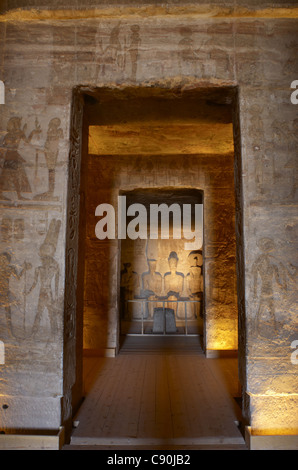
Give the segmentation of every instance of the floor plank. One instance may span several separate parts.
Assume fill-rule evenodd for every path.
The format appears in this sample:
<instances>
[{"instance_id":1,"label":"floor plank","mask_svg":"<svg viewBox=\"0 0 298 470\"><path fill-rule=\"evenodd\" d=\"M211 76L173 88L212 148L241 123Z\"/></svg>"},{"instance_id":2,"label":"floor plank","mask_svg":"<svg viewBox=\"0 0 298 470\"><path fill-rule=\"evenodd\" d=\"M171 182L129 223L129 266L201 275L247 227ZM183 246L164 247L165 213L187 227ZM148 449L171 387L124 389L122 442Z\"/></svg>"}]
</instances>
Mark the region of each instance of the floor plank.
<instances>
[{"instance_id":1,"label":"floor plank","mask_svg":"<svg viewBox=\"0 0 298 470\"><path fill-rule=\"evenodd\" d=\"M144 377L142 393L140 405L139 421L138 426L138 436L143 439L147 435L154 435L155 429L155 417L156 409L155 404L156 382L156 361L149 360L146 356L144 364Z\"/></svg>"}]
</instances>

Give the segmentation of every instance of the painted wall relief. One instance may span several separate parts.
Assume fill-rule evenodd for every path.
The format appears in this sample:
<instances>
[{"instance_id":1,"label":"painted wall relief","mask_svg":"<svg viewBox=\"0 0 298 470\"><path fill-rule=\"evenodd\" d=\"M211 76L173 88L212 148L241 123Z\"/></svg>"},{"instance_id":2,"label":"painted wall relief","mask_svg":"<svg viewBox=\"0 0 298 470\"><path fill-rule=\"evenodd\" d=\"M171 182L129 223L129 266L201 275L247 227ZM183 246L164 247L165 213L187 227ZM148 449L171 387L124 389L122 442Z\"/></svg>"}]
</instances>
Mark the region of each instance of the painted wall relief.
<instances>
[{"instance_id":1,"label":"painted wall relief","mask_svg":"<svg viewBox=\"0 0 298 470\"><path fill-rule=\"evenodd\" d=\"M3 139L1 151L3 155L3 162L2 171L0 177L0 198L3 200L10 200L2 193L5 191L15 191L19 200L25 199L22 194L32 192L30 183L25 170L25 159L19 154L19 148L21 141L28 143L30 143L34 134L40 134L41 130L37 120L36 123L36 127L27 137L25 133L27 128L26 123L23 127L21 124L21 118L17 117L9 119L7 126L7 132Z\"/></svg>"},{"instance_id":2,"label":"painted wall relief","mask_svg":"<svg viewBox=\"0 0 298 470\"><path fill-rule=\"evenodd\" d=\"M3 138L0 146L1 160L2 160L0 178L0 201L14 201L16 196L16 201L58 201L54 194L56 179L56 168L61 164L58 160L60 142L63 137L63 132L60 118L54 117L49 121L45 143L41 144L42 129L37 117L35 120L35 127L27 136L27 124L22 125L22 117L13 117L8 120L6 133ZM35 188L38 188L44 181L47 186L46 191L40 194L34 194ZM41 171L43 174L46 167L47 177L41 178ZM28 159L24 158L24 153Z\"/></svg>"},{"instance_id":3,"label":"painted wall relief","mask_svg":"<svg viewBox=\"0 0 298 470\"><path fill-rule=\"evenodd\" d=\"M273 334L279 334L280 330L280 325L276 318L276 300L274 296L277 288L280 290L286 290L285 270L283 266L274 255L276 248L273 240L269 238L263 238L258 242L258 246L262 253L255 261L252 268L253 276L253 297L257 304L256 311L254 329L259 335L271 338Z\"/></svg>"},{"instance_id":4,"label":"painted wall relief","mask_svg":"<svg viewBox=\"0 0 298 470\"><path fill-rule=\"evenodd\" d=\"M189 75L198 76L196 75L202 76L203 72L203 63L199 61L199 57L198 52L195 48L193 37L193 33L190 27L181 27L179 32L181 37L178 46L178 56L180 72L183 75Z\"/></svg>"},{"instance_id":5,"label":"painted wall relief","mask_svg":"<svg viewBox=\"0 0 298 470\"><path fill-rule=\"evenodd\" d=\"M99 40L98 50L99 62L96 71L96 79L117 72L123 73L126 71L132 81L136 80L139 55L139 48L141 43L140 32L140 26L136 24L130 26L128 32L124 30L124 37L123 34L123 27L121 30L121 24L120 22L114 26L110 32L107 44L103 44L103 39Z\"/></svg>"},{"instance_id":6,"label":"painted wall relief","mask_svg":"<svg viewBox=\"0 0 298 470\"><path fill-rule=\"evenodd\" d=\"M31 334L35 336L38 332L42 314L43 314L45 309L47 310L51 327L51 336L54 337L57 333L57 311L56 302L58 299L59 273L59 267L58 263L54 258L61 224L60 220L52 219L45 239L39 249L40 265L35 270L33 283L26 293L28 296L36 287L39 280L39 292L37 309L33 325ZM52 281L54 281L54 286L52 285Z\"/></svg>"},{"instance_id":7,"label":"painted wall relief","mask_svg":"<svg viewBox=\"0 0 298 470\"><path fill-rule=\"evenodd\" d=\"M33 266L29 263L25 262L19 271L16 266L12 264L11 254L7 251L5 251L0 254L0 307L5 313L7 329L13 337L19 337L19 334L15 333L12 323L12 308L17 308L24 311L22 312L23 320L23 329L25 329L25 316L26 294L25 289L23 292L23 298L17 298L11 290L10 285L10 280L12 276L19 280L26 275L26 271ZM24 330L21 337L24 338Z\"/></svg>"},{"instance_id":8,"label":"painted wall relief","mask_svg":"<svg viewBox=\"0 0 298 470\"><path fill-rule=\"evenodd\" d=\"M204 78L214 76L222 77L223 76L227 76L233 71L233 65L225 46L218 45L218 42L214 42L213 36L214 32L211 27L210 31L207 30L207 35L205 32L196 39L194 37L194 32L192 28L188 26L182 26L179 30L180 37L177 48L179 69L182 76L191 76Z\"/></svg>"},{"instance_id":9,"label":"painted wall relief","mask_svg":"<svg viewBox=\"0 0 298 470\"><path fill-rule=\"evenodd\" d=\"M58 160L60 145L63 135L60 118L49 119L44 143L42 127L37 117L33 123L33 129L29 132L27 123L23 124L21 117L13 117L8 120L5 134L0 145L0 203L2 208L0 262L1 301L0 305L2 324L7 334L16 339L21 340L38 337L40 323L42 322L44 332L48 328L43 320L47 314L51 332L42 337L53 337L57 332L57 308L59 277L59 266L55 257L61 222L58 217L62 209L60 198L54 196L56 180L56 167L60 164ZM43 184L46 185L45 191L39 191Z\"/></svg>"},{"instance_id":10,"label":"painted wall relief","mask_svg":"<svg viewBox=\"0 0 298 470\"><path fill-rule=\"evenodd\" d=\"M30 257L30 262L25 260L20 265L16 260L18 256L24 257L24 242L21 240L22 246L19 250L17 243L11 249L8 245L0 254L0 309L2 319L1 323L10 336L18 340L28 339L32 337L38 338L39 328L42 316L47 315L51 329L47 337L53 339L57 333L57 309L59 278L59 263L54 259L61 225L61 220L52 219L48 227L46 226L46 236L42 231L38 234L44 238L38 250L39 262L38 266L33 269L36 262L34 252ZM30 251L36 242L30 243ZM3 322L3 312L7 322ZM28 252L25 248L25 259ZM36 233L39 225L35 225ZM2 236L2 246L5 241ZM34 298L30 295L33 291Z\"/></svg>"},{"instance_id":11,"label":"painted wall relief","mask_svg":"<svg viewBox=\"0 0 298 470\"><path fill-rule=\"evenodd\" d=\"M54 193L56 176L56 172L57 162L59 151L59 142L63 137L63 131L61 127L60 128L61 121L58 117L51 119L51 120L48 126L47 137L45 142L43 151L45 159L48 172L48 191L45 192L34 197L35 200L53 200L58 198L54 198ZM38 151L36 157L35 173L37 174L38 170Z\"/></svg>"}]
</instances>

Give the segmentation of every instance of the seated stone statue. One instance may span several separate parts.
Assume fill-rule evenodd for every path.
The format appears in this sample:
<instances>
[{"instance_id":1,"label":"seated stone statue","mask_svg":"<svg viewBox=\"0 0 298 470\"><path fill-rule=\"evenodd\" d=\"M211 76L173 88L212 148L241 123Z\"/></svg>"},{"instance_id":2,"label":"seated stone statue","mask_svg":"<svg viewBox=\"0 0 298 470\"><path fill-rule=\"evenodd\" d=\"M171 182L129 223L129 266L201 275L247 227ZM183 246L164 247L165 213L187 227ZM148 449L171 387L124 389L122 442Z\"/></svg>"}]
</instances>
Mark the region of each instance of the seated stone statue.
<instances>
[{"instance_id":1,"label":"seated stone statue","mask_svg":"<svg viewBox=\"0 0 298 470\"><path fill-rule=\"evenodd\" d=\"M180 296L183 291L184 283L184 274L177 272L178 258L177 253L173 251L169 254L168 260L170 272L165 273L164 278L164 289L169 301L172 300L177 300ZM168 302L166 307L174 309L175 314L177 311L177 302Z\"/></svg>"},{"instance_id":2,"label":"seated stone statue","mask_svg":"<svg viewBox=\"0 0 298 470\"><path fill-rule=\"evenodd\" d=\"M136 293L139 287L139 275L135 272L133 270L131 263L124 263L124 269L121 274L121 283L122 299L124 302L124 315L125 319L131 318L134 310L134 305L126 302L134 299Z\"/></svg>"},{"instance_id":3,"label":"seated stone statue","mask_svg":"<svg viewBox=\"0 0 298 470\"><path fill-rule=\"evenodd\" d=\"M202 255L200 251L195 251L190 253L188 257L189 265L189 272L186 277L186 292L190 300L194 300L199 303L189 303L187 310L187 318L196 318L201 315L203 295L203 279L202 268L203 260Z\"/></svg>"},{"instance_id":4,"label":"seated stone statue","mask_svg":"<svg viewBox=\"0 0 298 470\"><path fill-rule=\"evenodd\" d=\"M161 295L162 289L162 277L160 273L156 271L156 267L157 261L154 259L148 259L147 262L148 262L149 272L144 273L142 276L142 293L149 301L157 299ZM154 308L158 306L158 303L152 302L148 302L146 305L146 317L151 319L153 316Z\"/></svg>"}]
</instances>

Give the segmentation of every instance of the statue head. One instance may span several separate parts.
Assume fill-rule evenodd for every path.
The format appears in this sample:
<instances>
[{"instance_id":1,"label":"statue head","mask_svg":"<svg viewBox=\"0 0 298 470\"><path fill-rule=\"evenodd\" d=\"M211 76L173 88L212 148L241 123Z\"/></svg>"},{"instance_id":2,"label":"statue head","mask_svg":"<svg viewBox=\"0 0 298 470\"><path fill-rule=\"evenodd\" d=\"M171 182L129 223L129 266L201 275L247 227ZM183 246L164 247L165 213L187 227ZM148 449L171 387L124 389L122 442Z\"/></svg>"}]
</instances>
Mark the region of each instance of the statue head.
<instances>
[{"instance_id":1,"label":"statue head","mask_svg":"<svg viewBox=\"0 0 298 470\"><path fill-rule=\"evenodd\" d=\"M193 250L195 251L191 251L188 256L188 262L190 267L194 266L197 267L201 267L203 264L203 258L201 250Z\"/></svg>"},{"instance_id":2,"label":"statue head","mask_svg":"<svg viewBox=\"0 0 298 470\"><path fill-rule=\"evenodd\" d=\"M178 262L178 256L176 252L172 251L169 256L168 259L169 266L171 270L171 271L176 270Z\"/></svg>"},{"instance_id":3,"label":"statue head","mask_svg":"<svg viewBox=\"0 0 298 470\"><path fill-rule=\"evenodd\" d=\"M150 272L154 272L156 271L156 267L157 261L156 259L148 259L147 262L148 260L148 264Z\"/></svg>"}]
</instances>

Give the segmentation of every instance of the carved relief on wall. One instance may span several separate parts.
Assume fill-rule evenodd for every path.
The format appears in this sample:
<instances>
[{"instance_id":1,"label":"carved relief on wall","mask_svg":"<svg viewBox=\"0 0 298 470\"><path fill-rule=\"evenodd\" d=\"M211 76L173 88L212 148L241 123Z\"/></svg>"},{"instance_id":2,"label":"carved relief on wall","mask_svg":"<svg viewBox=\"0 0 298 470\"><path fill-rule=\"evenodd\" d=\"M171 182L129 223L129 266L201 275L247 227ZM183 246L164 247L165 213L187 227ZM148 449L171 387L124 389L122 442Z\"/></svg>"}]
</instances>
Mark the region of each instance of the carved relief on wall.
<instances>
[{"instance_id":1,"label":"carved relief on wall","mask_svg":"<svg viewBox=\"0 0 298 470\"><path fill-rule=\"evenodd\" d=\"M0 201L12 202L16 200L21 203L36 201L59 201L60 198L54 196L56 180L56 168L62 164L58 159L61 141L63 138L63 131L60 126L61 122L60 118L54 117L49 122L46 137L44 143L42 143L42 135L43 131L38 118L35 118L35 126L27 137L27 124L22 125L22 117L13 117L8 120L6 132L0 145ZM40 188L45 188L46 190L39 194Z\"/></svg>"},{"instance_id":2,"label":"carved relief on wall","mask_svg":"<svg viewBox=\"0 0 298 470\"><path fill-rule=\"evenodd\" d=\"M204 78L212 76L216 76L220 77L229 75L233 69L232 63L228 52L224 45L218 45L212 37L212 26L211 29L210 34L201 34L196 38L194 34L194 29L189 26L180 26L179 33L180 36L177 48L179 70L182 76L191 76Z\"/></svg>"},{"instance_id":3,"label":"carved relief on wall","mask_svg":"<svg viewBox=\"0 0 298 470\"><path fill-rule=\"evenodd\" d=\"M280 325L276 318L276 310L274 294L276 293L276 288L285 290L286 288L283 265L279 262L274 254L276 250L274 242L271 238L263 238L257 243L261 253L254 263L252 268L253 280L253 298L257 304L255 318L255 322L254 326L255 330L259 335L271 338L276 334L279 334Z\"/></svg>"},{"instance_id":4,"label":"carved relief on wall","mask_svg":"<svg viewBox=\"0 0 298 470\"><path fill-rule=\"evenodd\" d=\"M51 219L50 225L44 224L45 234L39 224L42 219L41 213L38 217L38 225L33 215L28 223L25 237L19 237L19 232L23 234L24 228L23 224L14 237L7 237L7 230L3 231L3 220L7 229L7 219L14 226L20 219L6 216L2 219L1 254L0 271L1 303L0 307L2 320L4 312L6 319L5 331L12 337L18 340L25 340L34 339L38 342L53 340L58 331L59 276L60 269L55 257L60 230L61 220ZM42 322L42 334L39 327Z\"/></svg>"},{"instance_id":5,"label":"carved relief on wall","mask_svg":"<svg viewBox=\"0 0 298 470\"><path fill-rule=\"evenodd\" d=\"M199 61L198 51L196 50L193 38L193 33L190 27L185 26L180 28L180 39L178 45L178 56L180 72L182 75L201 76L203 75L203 60Z\"/></svg>"},{"instance_id":6,"label":"carved relief on wall","mask_svg":"<svg viewBox=\"0 0 298 470\"><path fill-rule=\"evenodd\" d=\"M25 322L25 318L26 312L24 307L27 293L25 289L20 293L22 297L17 297L12 291L10 285L11 276L20 281L22 276L26 276L26 271L31 269L31 264L26 262L24 263L20 270L12 262L12 257L9 251L3 251L0 255L0 309L5 312L6 322L6 326L10 335L19 338L25 338L26 335L24 330L20 333L15 332L12 322L12 308L20 309L23 317L23 321Z\"/></svg>"},{"instance_id":7,"label":"carved relief on wall","mask_svg":"<svg viewBox=\"0 0 298 470\"><path fill-rule=\"evenodd\" d=\"M37 120L36 123L36 127L27 137L25 133L27 128L26 124L22 126L20 117L12 117L7 124L7 132L2 140L1 150L3 161L2 171L0 177L0 199L5 200L10 200L2 193L6 191L12 191L16 192L17 198L20 200L24 199L23 193L32 193L31 187L25 168L25 159L20 155L19 148L22 141L29 144L35 134L39 134L41 130Z\"/></svg>"},{"instance_id":8,"label":"carved relief on wall","mask_svg":"<svg viewBox=\"0 0 298 470\"><path fill-rule=\"evenodd\" d=\"M107 76L112 75L118 72L122 74L127 73L131 80L135 82L137 75L137 69L139 57L139 48L141 43L140 30L140 26L137 24L130 25L129 27L118 22L116 25L111 28L107 41L105 41L101 34L97 47L99 57L96 72L96 79L98 79L102 76Z\"/></svg>"},{"instance_id":9,"label":"carved relief on wall","mask_svg":"<svg viewBox=\"0 0 298 470\"><path fill-rule=\"evenodd\" d=\"M17 341L27 341L35 339L36 349L44 341L52 341L59 331L58 312L61 307L58 296L60 273L60 264L55 257L60 230L62 205L62 194L55 198L56 167L62 164L59 160L60 145L63 138L60 118L28 117L27 123L23 123L23 118L15 116L8 119L5 132L0 144L0 202L3 213L1 220L1 263L2 306L1 313L5 313L6 321L5 332ZM42 132L47 127L46 135Z\"/></svg>"},{"instance_id":10,"label":"carved relief on wall","mask_svg":"<svg viewBox=\"0 0 298 470\"><path fill-rule=\"evenodd\" d=\"M47 133L47 137L45 142L43 151L45 159L48 172L48 190L42 194L36 195L34 199L39 200L54 200L54 195L56 176L56 170L59 151L59 142L63 137L63 131L60 126L61 120L57 117L52 119L49 123ZM37 175L38 169L37 163L38 155L38 151L36 154L36 164L35 171Z\"/></svg>"},{"instance_id":11,"label":"carved relief on wall","mask_svg":"<svg viewBox=\"0 0 298 470\"><path fill-rule=\"evenodd\" d=\"M298 184L297 165L298 123L298 119L294 119L290 125L284 121L274 120L271 125L272 129L274 146L278 149L284 149L286 152L286 158L280 159L276 164L278 163L279 167L275 174L275 180L284 194L283 198L288 201L297 201L297 188ZM280 187L282 183L283 187Z\"/></svg>"},{"instance_id":12,"label":"carved relief on wall","mask_svg":"<svg viewBox=\"0 0 298 470\"><path fill-rule=\"evenodd\" d=\"M38 334L42 314L46 308L47 310L50 321L52 339L57 333L57 308L56 303L58 299L59 273L59 267L58 263L54 258L61 224L60 220L52 219L45 239L39 250L39 255L41 263L35 270L33 283L27 293L27 296L37 285L39 280L39 292L37 309L32 329L32 334L34 335ZM54 280L54 287L53 289L52 282Z\"/></svg>"}]
</instances>

